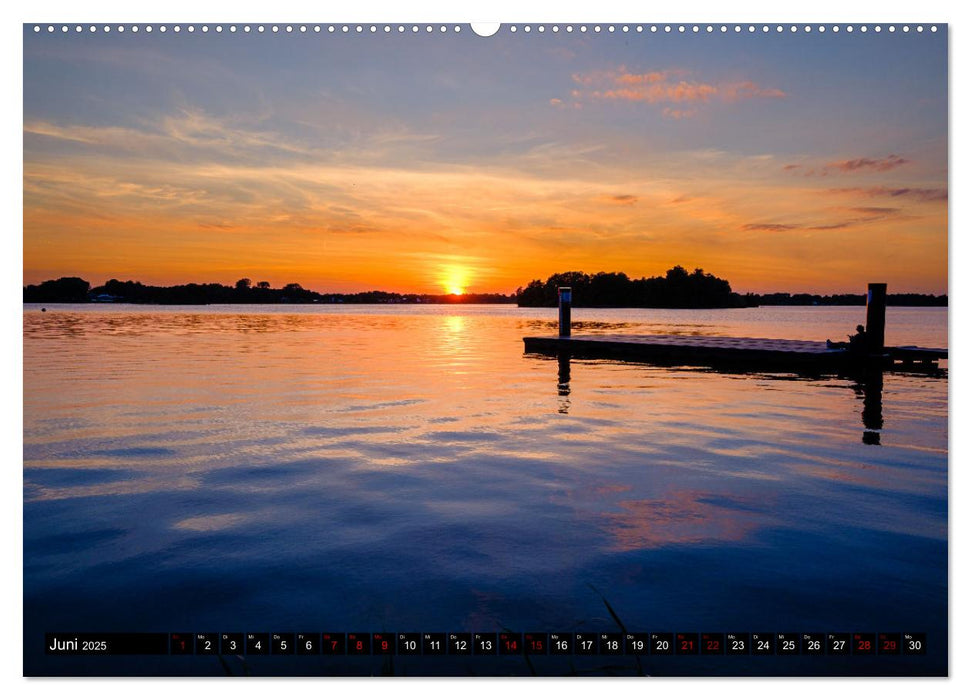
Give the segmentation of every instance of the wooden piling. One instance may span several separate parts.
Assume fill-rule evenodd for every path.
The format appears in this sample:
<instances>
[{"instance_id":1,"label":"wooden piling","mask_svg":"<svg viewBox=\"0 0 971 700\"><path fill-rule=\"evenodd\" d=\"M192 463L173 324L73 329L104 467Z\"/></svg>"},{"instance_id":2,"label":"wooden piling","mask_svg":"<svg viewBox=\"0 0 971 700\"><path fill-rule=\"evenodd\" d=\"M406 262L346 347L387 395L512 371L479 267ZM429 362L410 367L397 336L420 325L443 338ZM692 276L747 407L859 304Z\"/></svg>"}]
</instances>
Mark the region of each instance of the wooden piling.
<instances>
[{"instance_id":1,"label":"wooden piling","mask_svg":"<svg viewBox=\"0 0 971 700\"><path fill-rule=\"evenodd\" d=\"M866 350L869 355L883 355L885 347L885 331L887 296L887 283L869 283L868 288L866 314Z\"/></svg>"},{"instance_id":2,"label":"wooden piling","mask_svg":"<svg viewBox=\"0 0 971 700\"><path fill-rule=\"evenodd\" d=\"M569 337L571 334L571 317L572 287L558 287L559 301L559 337Z\"/></svg>"}]
</instances>

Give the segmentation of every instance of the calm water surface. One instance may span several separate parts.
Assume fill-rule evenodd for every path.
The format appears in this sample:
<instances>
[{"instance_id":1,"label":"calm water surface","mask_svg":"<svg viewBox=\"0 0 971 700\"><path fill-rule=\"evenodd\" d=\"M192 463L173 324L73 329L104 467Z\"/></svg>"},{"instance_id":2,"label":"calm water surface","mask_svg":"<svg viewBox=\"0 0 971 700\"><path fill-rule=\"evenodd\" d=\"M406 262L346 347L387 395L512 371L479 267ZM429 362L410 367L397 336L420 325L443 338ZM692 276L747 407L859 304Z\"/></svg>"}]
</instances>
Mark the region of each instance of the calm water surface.
<instances>
[{"instance_id":1,"label":"calm water surface","mask_svg":"<svg viewBox=\"0 0 971 700\"><path fill-rule=\"evenodd\" d=\"M734 374L603 361L573 361L566 377L555 360L523 354L522 335L555 333L555 310L480 306L172 307L24 305L24 518L25 672L30 673L224 673L215 658L52 661L40 654L44 631L617 631L596 586L631 631L927 632L930 652L926 657L716 659L648 657L651 674L740 673L946 673L947 565L947 378L889 373L877 393L852 379ZM574 309L575 333L684 333L841 340L863 319L863 308L775 308L714 311ZM889 309L887 343L947 347L947 310ZM530 673L522 659L398 659L393 673ZM390 669L373 660L252 658L254 673L379 673ZM538 673L563 673L565 661L550 657L534 662ZM600 658L573 661L577 672L602 672Z\"/></svg>"}]
</instances>

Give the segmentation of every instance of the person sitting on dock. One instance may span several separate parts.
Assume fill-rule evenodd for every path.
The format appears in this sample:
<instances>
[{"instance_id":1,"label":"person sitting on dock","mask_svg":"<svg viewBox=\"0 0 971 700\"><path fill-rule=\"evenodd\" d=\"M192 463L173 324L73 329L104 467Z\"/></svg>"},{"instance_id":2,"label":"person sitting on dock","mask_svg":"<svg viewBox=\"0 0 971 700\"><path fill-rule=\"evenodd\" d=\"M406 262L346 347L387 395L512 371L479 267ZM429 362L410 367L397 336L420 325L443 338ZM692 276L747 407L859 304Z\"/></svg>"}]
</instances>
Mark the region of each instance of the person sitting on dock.
<instances>
[{"instance_id":1,"label":"person sitting on dock","mask_svg":"<svg viewBox=\"0 0 971 700\"><path fill-rule=\"evenodd\" d=\"M848 336L849 342L834 342L828 339L826 340L827 348L834 349L846 349L855 354L862 354L866 348L866 332L864 326L861 324L856 326L856 333Z\"/></svg>"}]
</instances>

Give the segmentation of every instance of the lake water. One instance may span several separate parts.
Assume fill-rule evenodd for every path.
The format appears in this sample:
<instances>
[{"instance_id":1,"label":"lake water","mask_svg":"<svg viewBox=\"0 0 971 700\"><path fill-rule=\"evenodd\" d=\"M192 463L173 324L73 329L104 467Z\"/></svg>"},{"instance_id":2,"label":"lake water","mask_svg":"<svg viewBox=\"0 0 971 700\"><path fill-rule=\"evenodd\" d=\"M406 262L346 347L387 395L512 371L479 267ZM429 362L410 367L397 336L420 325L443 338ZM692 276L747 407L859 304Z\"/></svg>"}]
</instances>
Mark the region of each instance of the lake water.
<instances>
[{"instance_id":1,"label":"lake water","mask_svg":"<svg viewBox=\"0 0 971 700\"><path fill-rule=\"evenodd\" d=\"M197 657L55 658L42 655L44 631L222 632L375 632L618 631L595 586L631 632L924 632L927 656L813 657L643 657L644 670L651 674L946 674L948 386L946 376L887 373L877 393L850 378L728 373L605 361L572 361L566 378L554 359L523 354L523 335L554 333L556 310L489 306L142 307L121 305L24 305L24 641L26 674L223 674L218 659ZM574 309L577 333L688 333L805 339L843 339L864 318L864 308L771 308L708 311ZM303 657L248 657L246 664L229 658L231 671L264 674L516 674L633 672L630 657L521 658L393 658ZM947 310L890 308L887 343L947 347Z\"/></svg>"}]
</instances>

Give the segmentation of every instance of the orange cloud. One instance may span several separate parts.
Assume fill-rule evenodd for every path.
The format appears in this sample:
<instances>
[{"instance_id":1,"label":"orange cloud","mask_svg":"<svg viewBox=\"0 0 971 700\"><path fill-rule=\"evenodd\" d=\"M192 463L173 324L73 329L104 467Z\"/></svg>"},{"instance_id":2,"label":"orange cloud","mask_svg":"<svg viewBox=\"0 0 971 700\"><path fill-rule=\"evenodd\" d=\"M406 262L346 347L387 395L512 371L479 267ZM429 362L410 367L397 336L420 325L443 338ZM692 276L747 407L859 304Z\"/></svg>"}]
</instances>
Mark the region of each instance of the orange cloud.
<instances>
[{"instance_id":1,"label":"orange cloud","mask_svg":"<svg viewBox=\"0 0 971 700\"><path fill-rule=\"evenodd\" d=\"M783 98L787 96L785 92L779 89L773 88L762 88L750 81L742 81L744 82L722 84L718 89L720 95L724 100L729 101L759 97L768 98Z\"/></svg>"},{"instance_id":2,"label":"orange cloud","mask_svg":"<svg viewBox=\"0 0 971 700\"><path fill-rule=\"evenodd\" d=\"M653 71L638 73L628 71L623 65L613 70L573 73L572 80L587 90L574 89L570 94L576 99L625 101L629 102L690 104L705 103L715 100L728 103L744 99L761 98L782 98L788 95L778 88L764 88L751 81L711 83L686 79L687 72L679 70ZM695 110L680 110L665 108L664 115L678 119L694 116Z\"/></svg>"},{"instance_id":3,"label":"orange cloud","mask_svg":"<svg viewBox=\"0 0 971 700\"><path fill-rule=\"evenodd\" d=\"M588 96L596 98L623 100L635 102L641 101L651 103L672 102L676 103L689 102L706 102L719 92L716 86L700 83L690 83L683 81L676 83L658 83L639 85L592 92Z\"/></svg>"},{"instance_id":4,"label":"orange cloud","mask_svg":"<svg viewBox=\"0 0 971 700\"><path fill-rule=\"evenodd\" d=\"M665 81L670 73L662 72L653 72L641 74L634 74L624 72L617 76L616 82L620 84L631 84L636 85L656 83Z\"/></svg>"}]
</instances>

